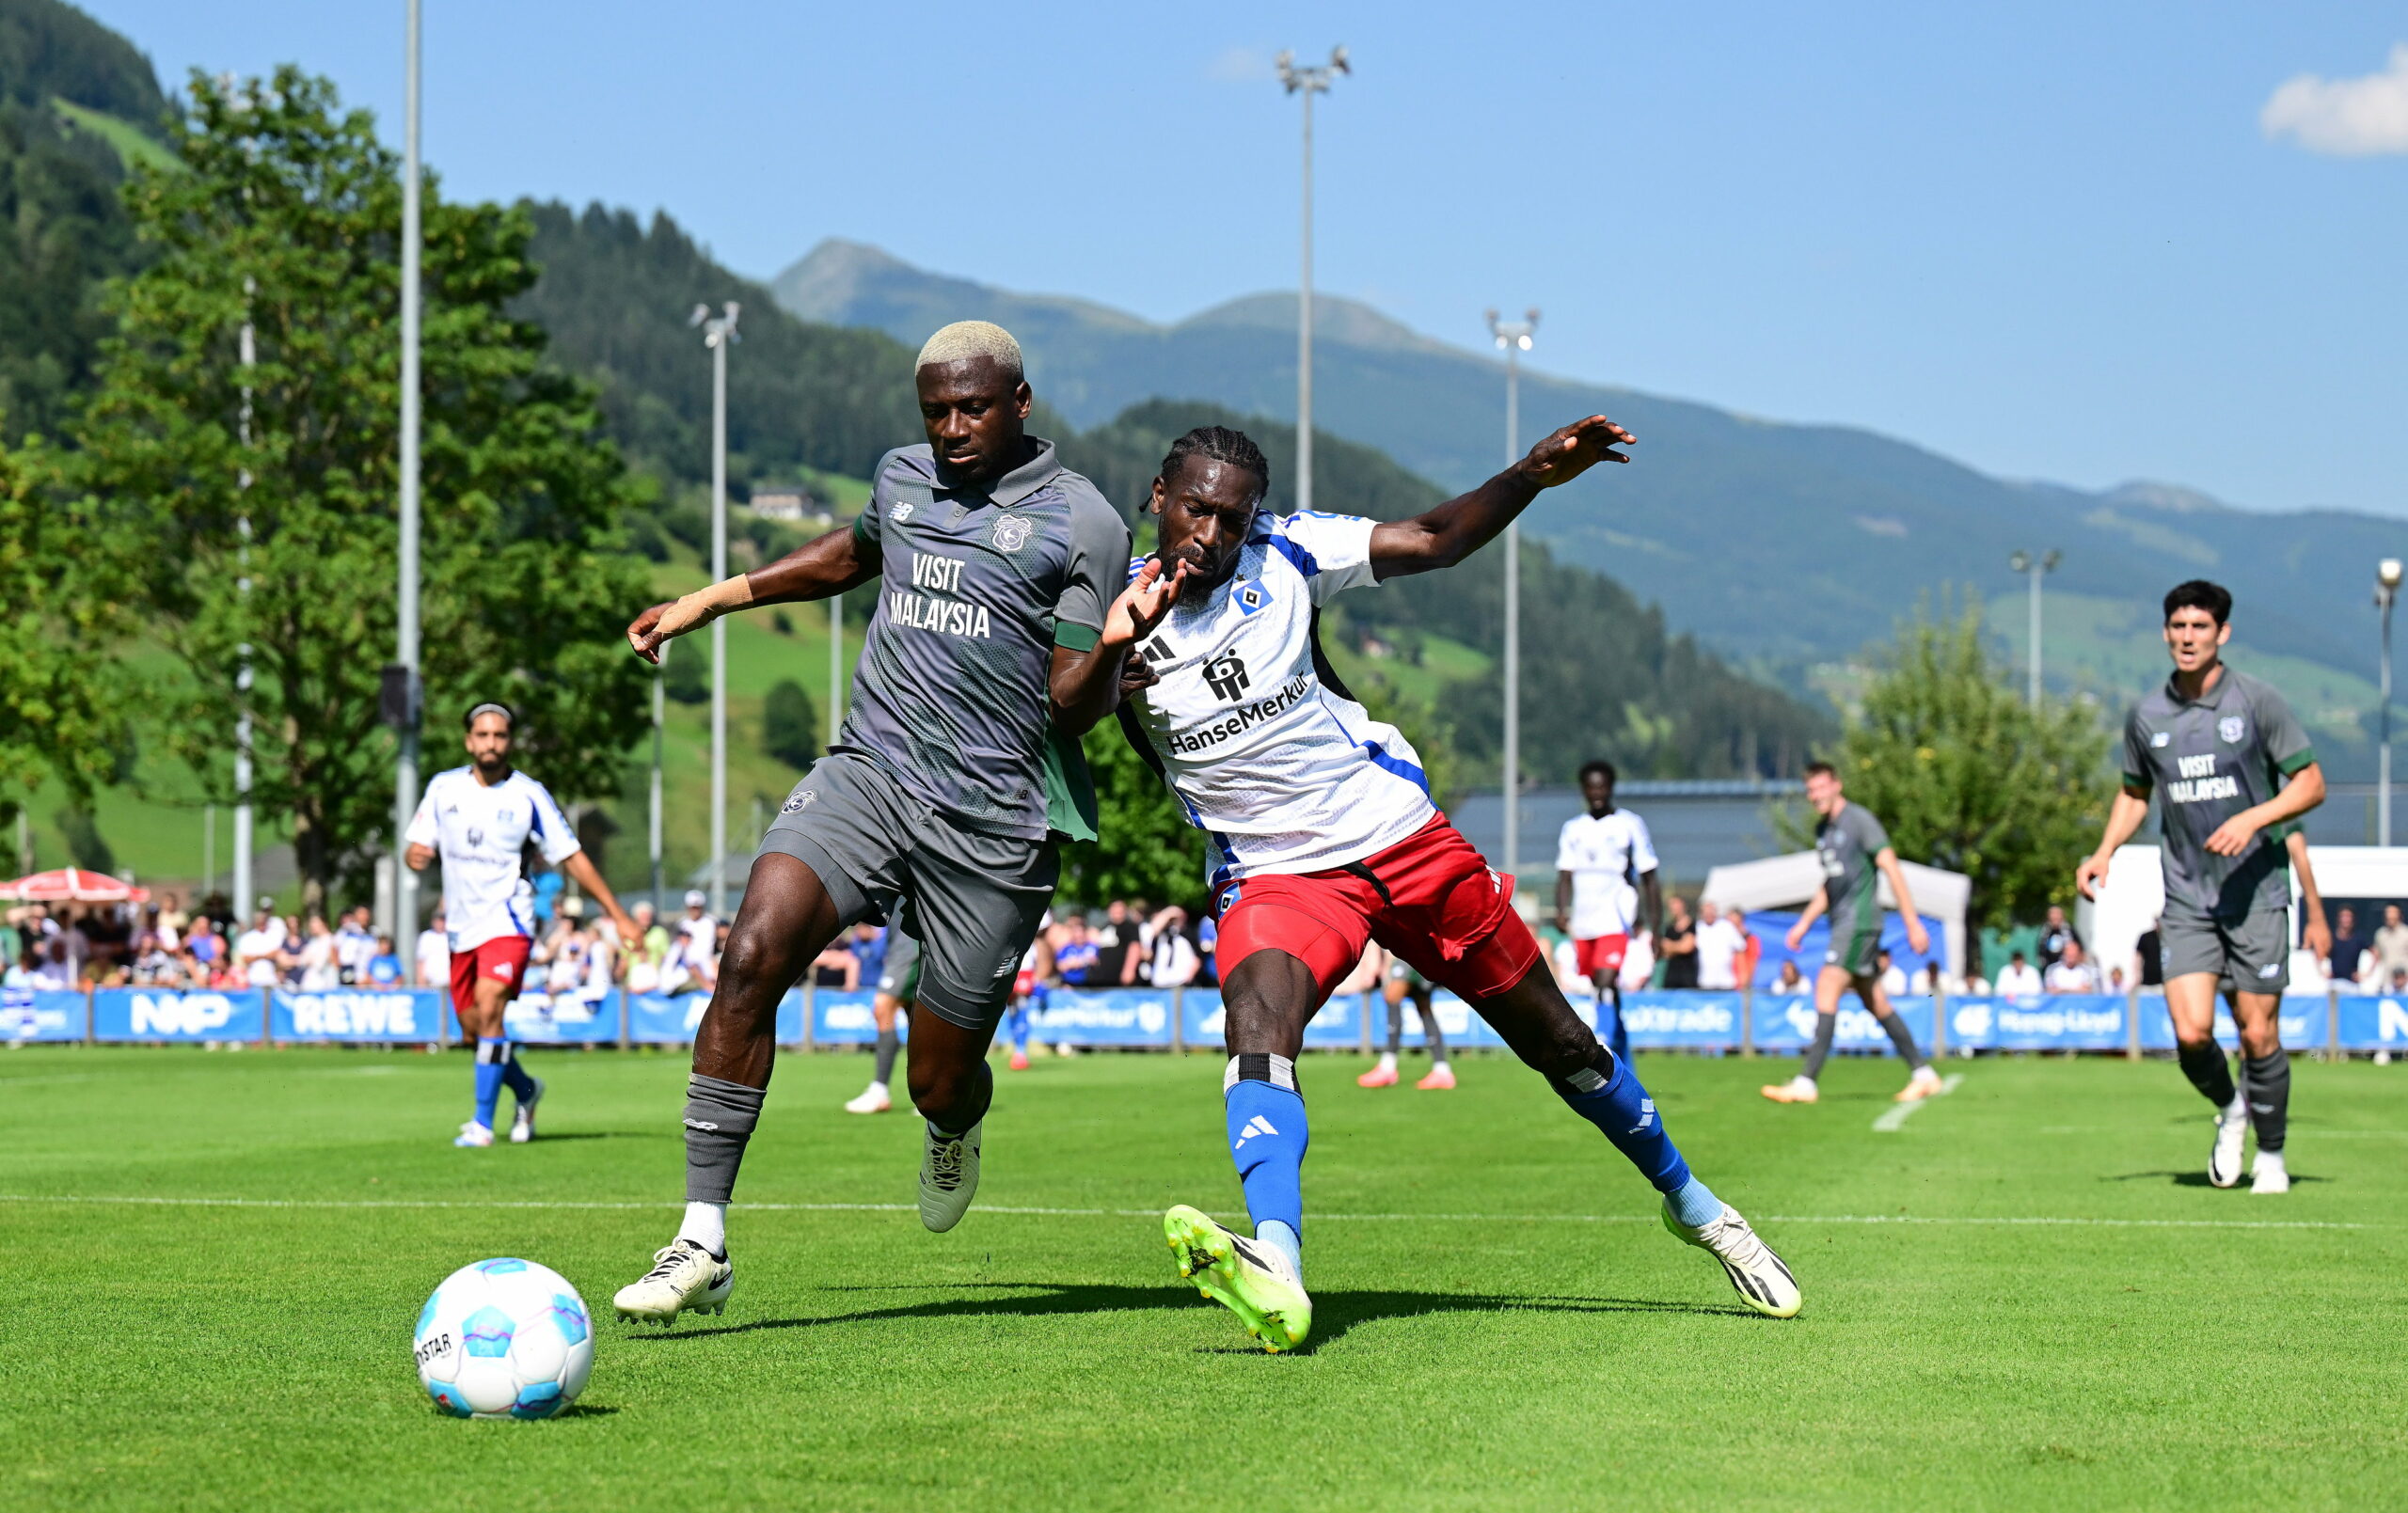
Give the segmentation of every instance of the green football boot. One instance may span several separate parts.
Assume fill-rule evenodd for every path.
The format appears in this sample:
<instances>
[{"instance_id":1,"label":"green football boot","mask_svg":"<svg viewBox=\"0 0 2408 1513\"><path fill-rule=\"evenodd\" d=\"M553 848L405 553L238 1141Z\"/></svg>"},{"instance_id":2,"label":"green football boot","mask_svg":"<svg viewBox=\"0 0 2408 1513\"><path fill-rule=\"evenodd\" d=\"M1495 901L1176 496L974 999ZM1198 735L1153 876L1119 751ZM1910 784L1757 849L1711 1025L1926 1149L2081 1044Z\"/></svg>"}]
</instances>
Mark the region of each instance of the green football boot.
<instances>
[{"instance_id":1,"label":"green football boot","mask_svg":"<svg viewBox=\"0 0 2408 1513\"><path fill-rule=\"evenodd\" d=\"M1312 1303L1296 1273L1282 1252L1228 1229L1196 1208L1181 1204L1165 1211L1164 1231L1181 1275L1192 1280L1204 1296L1227 1306L1239 1316L1248 1332L1273 1353L1294 1349L1306 1340L1311 1328Z\"/></svg>"}]
</instances>

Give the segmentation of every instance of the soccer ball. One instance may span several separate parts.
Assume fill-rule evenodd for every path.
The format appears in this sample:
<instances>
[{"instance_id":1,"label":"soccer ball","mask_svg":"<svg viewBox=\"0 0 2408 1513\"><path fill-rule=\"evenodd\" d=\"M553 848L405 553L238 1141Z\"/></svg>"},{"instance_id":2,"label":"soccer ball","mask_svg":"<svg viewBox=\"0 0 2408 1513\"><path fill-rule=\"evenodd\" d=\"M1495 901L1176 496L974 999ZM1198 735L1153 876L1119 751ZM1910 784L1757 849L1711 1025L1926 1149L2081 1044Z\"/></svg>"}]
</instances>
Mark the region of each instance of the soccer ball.
<instances>
[{"instance_id":1,"label":"soccer ball","mask_svg":"<svg viewBox=\"0 0 2408 1513\"><path fill-rule=\"evenodd\" d=\"M415 1355L420 1379L438 1409L457 1417L541 1419L554 1415L578 1396L591 1374L594 1348L591 1316L577 1290L554 1270L519 1258L495 1258L473 1263L446 1277L426 1302L416 1324Z\"/></svg>"}]
</instances>

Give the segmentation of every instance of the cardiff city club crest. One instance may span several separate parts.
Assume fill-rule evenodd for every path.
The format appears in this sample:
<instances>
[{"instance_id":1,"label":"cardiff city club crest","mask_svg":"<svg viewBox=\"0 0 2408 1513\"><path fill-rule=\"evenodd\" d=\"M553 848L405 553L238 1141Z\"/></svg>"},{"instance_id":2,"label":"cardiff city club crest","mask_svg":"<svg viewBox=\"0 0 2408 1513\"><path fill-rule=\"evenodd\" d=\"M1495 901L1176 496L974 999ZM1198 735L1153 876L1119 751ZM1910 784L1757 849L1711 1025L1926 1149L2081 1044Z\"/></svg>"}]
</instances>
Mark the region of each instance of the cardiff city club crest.
<instances>
[{"instance_id":1,"label":"cardiff city club crest","mask_svg":"<svg viewBox=\"0 0 2408 1513\"><path fill-rule=\"evenodd\" d=\"M798 812L806 808L816 800L816 791L805 789L798 789L781 808L781 813L789 814Z\"/></svg>"},{"instance_id":2,"label":"cardiff city club crest","mask_svg":"<svg viewBox=\"0 0 2408 1513\"><path fill-rule=\"evenodd\" d=\"M990 536L997 550L1007 552L1017 551L1028 541L1033 528L1031 523L1026 517L1014 514L1007 514L997 520Z\"/></svg>"},{"instance_id":3,"label":"cardiff city club crest","mask_svg":"<svg viewBox=\"0 0 2408 1513\"><path fill-rule=\"evenodd\" d=\"M2218 733L2222 740L2228 744L2237 744L2242 741L2245 731L2245 721L2242 716L2226 716L2220 718L2218 724Z\"/></svg>"}]
</instances>

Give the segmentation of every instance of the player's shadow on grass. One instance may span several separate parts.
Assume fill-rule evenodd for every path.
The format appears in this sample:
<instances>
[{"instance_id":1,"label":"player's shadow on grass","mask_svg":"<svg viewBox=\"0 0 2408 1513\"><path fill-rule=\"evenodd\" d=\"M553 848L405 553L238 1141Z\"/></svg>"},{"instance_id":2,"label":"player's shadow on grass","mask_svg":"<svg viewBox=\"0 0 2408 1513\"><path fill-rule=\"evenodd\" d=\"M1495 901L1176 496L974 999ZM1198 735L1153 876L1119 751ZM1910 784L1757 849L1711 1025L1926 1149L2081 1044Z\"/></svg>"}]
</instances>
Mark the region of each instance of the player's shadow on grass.
<instances>
[{"instance_id":1,"label":"player's shadow on grass","mask_svg":"<svg viewBox=\"0 0 2408 1513\"><path fill-rule=\"evenodd\" d=\"M1201 1300L1186 1286L1138 1287L1103 1284L1065 1285L1049 1284L969 1283L920 1287L833 1287L828 1291L1012 1291L1013 1297L940 1300L819 1316L762 1319L735 1324L657 1332L629 1332L627 1339L643 1342L689 1340L758 1332L898 1319L988 1316L1040 1317L1196 1306ZM1756 1318L1752 1312L1737 1306L1620 1298L1493 1295L1404 1291L1336 1289L1314 1294L1314 1333L1300 1354L1309 1354L1335 1342L1359 1324L1448 1313L1540 1312L1576 1314L1673 1314Z\"/></svg>"},{"instance_id":2,"label":"player's shadow on grass","mask_svg":"<svg viewBox=\"0 0 2408 1513\"><path fill-rule=\"evenodd\" d=\"M2215 1189L2205 1171L2194 1169L2182 1171L2145 1171L2099 1178L2103 1181L2126 1182L2137 1180L2168 1180L2173 1185L2214 1190L2233 1190ZM2289 1177L2294 1184L2328 1182L2332 1179L2315 1175L2293 1173Z\"/></svg>"}]
</instances>

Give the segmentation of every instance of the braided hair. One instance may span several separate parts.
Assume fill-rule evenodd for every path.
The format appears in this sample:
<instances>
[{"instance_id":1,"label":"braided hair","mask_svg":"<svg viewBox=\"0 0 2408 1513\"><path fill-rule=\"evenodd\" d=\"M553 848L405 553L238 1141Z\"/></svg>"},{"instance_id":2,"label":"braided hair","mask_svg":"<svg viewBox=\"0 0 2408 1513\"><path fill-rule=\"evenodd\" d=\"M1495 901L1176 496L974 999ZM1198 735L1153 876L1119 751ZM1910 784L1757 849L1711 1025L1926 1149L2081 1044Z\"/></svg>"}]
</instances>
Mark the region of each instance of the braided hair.
<instances>
[{"instance_id":1,"label":"braided hair","mask_svg":"<svg viewBox=\"0 0 2408 1513\"><path fill-rule=\"evenodd\" d=\"M1262 485L1257 499L1269 490L1270 473L1268 462L1259 446L1243 432L1219 424L1193 429L1174 441L1163 461L1159 476L1166 480L1174 476L1180 465L1190 458L1199 458L1244 469L1256 476Z\"/></svg>"}]
</instances>

